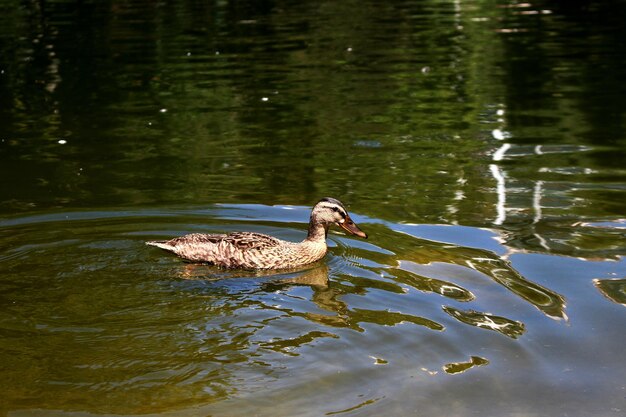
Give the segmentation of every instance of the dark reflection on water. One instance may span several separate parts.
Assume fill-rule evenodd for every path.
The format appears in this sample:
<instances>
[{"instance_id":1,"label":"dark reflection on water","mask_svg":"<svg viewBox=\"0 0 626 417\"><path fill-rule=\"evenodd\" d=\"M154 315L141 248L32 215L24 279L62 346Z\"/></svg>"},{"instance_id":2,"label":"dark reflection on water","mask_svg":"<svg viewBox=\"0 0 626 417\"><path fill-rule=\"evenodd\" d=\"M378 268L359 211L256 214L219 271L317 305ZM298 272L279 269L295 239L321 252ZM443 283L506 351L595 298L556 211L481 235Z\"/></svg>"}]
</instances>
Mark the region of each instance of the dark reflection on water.
<instances>
[{"instance_id":1,"label":"dark reflection on water","mask_svg":"<svg viewBox=\"0 0 626 417\"><path fill-rule=\"evenodd\" d=\"M475 356L472 356L468 362L463 362L453 363L447 364L443 366L444 371L450 374L455 374L465 372L470 369L477 366L483 366L489 363L486 359Z\"/></svg>"},{"instance_id":2,"label":"dark reflection on water","mask_svg":"<svg viewBox=\"0 0 626 417\"><path fill-rule=\"evenodd\" d=\"M0 0L0 372L0 415L116 414L193 415L494 415L618 415L625 410L623 377L626 184L624 118L625 2L485 1L201 2ZM363 242L335 233L330 234L331 253L318 265L274 274L242 273L186 264L142 242L190 232L252 230L300 240L310 205L325 194L343 199L372 238Z\"/></svg>"},{"instance_id":3,"label":"dark reflection on water","mask_svg":"<svg viewBox=\"0 0 626 417\"><path fill-rule=\"evenodd\" d=\"M464 311L449 307L444 307L444 310L453 317L464 323L473 325L477 327L493 330L501 333L512 338L517 338L523 334L525 330L523 323L514 321L507 318L475 311Z\"/></svg>"},{"instance_id":4,"label":"dark reflection on water","mask_svg":"<svg viewBox=\"0 0 626 417\"><path fill-rule=\"evenodd\" d=\"M323 194L348 196L355 206L368 205L371 216L402 221L501 225L512 233L511 245L559 251L571 235L571 225L580 220L624 215L623 130L623 75L620 13L624 5L579 10L547 2L496 5L471 2L330 2L199 3L195 2L26 2L19 7L7 1L0 26L0 122L1 179L0 211L25 211L33 208L176 203L268 203L308 204Z\"/></svg>"},{"instance_id":5,"label":"dark reflection on water","mask_svg":"<svg viewBox=\"0 0 626 417\"><path fill-rule=\"evenodd\" d=\"M594 284L601 293L610 300L616 303L626 306L626 279L594 279Z\"/></svg>"}]
</instances>

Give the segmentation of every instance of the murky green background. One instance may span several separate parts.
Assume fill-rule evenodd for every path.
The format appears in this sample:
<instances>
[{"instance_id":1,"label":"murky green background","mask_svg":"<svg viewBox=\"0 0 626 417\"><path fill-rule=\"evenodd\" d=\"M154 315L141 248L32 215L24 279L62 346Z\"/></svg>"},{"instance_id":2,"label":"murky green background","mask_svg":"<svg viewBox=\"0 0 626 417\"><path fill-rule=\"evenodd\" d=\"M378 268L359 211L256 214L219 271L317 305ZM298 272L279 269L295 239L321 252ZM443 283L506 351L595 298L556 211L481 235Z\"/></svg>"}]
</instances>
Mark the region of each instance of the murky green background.
<instances>
[{"instance_id":1,"label":"murky green background","mask_svg":"<svg viewBox=\"0 0 626 417\"><path fill-rule=\"evenodd\" d=\"M626 3L584 1L228 1L0 1L0 416L136 415L209 416L622 416L626 409L626 82ZM343 201L370 238L366 242L336 232L329 234L330 255L304 270L262 275L187 264L142 242L191 232L260 231L293 241L303 238L311 205L327 194Z\"/></svg>"}]
</instances>

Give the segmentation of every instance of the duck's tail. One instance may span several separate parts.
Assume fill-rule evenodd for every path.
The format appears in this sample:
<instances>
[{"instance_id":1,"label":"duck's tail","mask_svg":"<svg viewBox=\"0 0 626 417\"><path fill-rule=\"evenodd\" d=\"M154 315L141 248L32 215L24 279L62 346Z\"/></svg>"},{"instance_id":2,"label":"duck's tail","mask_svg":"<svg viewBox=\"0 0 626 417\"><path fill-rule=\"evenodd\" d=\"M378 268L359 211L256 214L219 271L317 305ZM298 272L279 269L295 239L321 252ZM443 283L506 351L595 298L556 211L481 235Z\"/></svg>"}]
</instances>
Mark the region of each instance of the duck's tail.
<instances>
[{"instance_id":1,"label":"duck's tail","mask_svg":"<svg viewBox=\"0 0 626 417\"><path fill-rule=\"evenodd\" d=\"M148 241L144 243L147 245L153 246L169 251L173 251L174 249L175 248L166 241Z\"/></svg>"}]
</instances>

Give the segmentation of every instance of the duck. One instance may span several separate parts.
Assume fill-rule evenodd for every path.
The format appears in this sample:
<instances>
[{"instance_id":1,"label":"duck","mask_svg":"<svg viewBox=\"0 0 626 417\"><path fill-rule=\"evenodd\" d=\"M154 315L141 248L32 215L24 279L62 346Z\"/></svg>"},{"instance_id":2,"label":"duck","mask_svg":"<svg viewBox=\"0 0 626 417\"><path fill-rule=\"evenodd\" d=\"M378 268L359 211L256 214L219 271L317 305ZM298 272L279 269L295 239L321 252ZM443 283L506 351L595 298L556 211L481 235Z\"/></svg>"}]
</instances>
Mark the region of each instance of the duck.
<instances>
[{"instance_id":1,"label":"duck","mask_svg":"<svg viewBox=\"0 0 626 417\"><path fill-rule=\"evenodd\" d=\"M250 232L234 232L227 234L210 234L194 233L164 241L147 241L147 245L154 246L173 253L187 262L208 264L227 269L255 269L262 270L295 268L315 262L323 258L327 252L326 238L330 226L336 225L352 235L367 239L367 234L360 229L350 217L344 205L336 198L326 197L318 201L312 209L306 238L299 243L282 240L265 234Z\"/></svg>"}]
</instances>

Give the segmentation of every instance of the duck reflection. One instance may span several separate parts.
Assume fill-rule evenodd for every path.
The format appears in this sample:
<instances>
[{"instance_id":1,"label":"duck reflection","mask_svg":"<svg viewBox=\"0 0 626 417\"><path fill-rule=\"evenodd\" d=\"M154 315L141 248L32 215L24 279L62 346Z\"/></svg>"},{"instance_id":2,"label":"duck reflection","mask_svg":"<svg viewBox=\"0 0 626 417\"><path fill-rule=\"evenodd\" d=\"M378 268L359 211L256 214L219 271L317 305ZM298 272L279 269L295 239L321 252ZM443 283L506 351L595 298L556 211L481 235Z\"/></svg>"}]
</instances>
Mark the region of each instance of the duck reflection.
<instances>
[{"instance_id":1,"label":"duck reflection","mask_svg":"<svg viewBox=\"0 0 626 417\"><path fill-rule=\"evenodd\" d=\"M274 280L263 285L262 288L267 291L274 291L287 288L292 285L309 285L313 291L311 300L320 309L331 314L313 312L297 313L291 313L295 315L299 315L311 321L328 326L348 328L362 332L361 323L370 323L388 326L392 326L404 323L411 323L434 330L440 331L444 330L444 326L437 322L426 318L404 313L385 310L350 308L348 304L340 298L345 295L352 294L365 295L368 283L375 287L382 287L374 280L370 280L360 277L351 277L351 282L358 285L350 286L329 279L329 267L324 265L317 268L304 272L297 277ZM393 287L391 292L404 293L399 286L389 283L381 286L387 289Z\"/></svg>"},{"instance_id":2,"label":"duck reflection","mask_svg":"<svg viewBox=\"0 0 626 417\"><path fill-rule=\"evenodd\" d=\"M433 330L444 331L444 325L430 319L401 312L375 309L352 308L342 298L347 295L365 295L370 289L378 289L394 293L403 294L403 289L395 283L372 279L360 276L349 276L349 283L329 279L330 271L326 264L319 264L310 269L283 271L277 274L265 271L223 270L203 265L189 264L181 269L180 277L187 280L235 282L241 283L241 279L252 279L247 287L251 292L259 295L280 292L288 295L294 286L307 286L311 288L311 301L322 311L299 311L271 304L262 297L256 301L262 303L262 309L279 310L291 317L301 317L318 324L340 328L349 328L360 332L364 331L362 324L368 323L391 326L407 322ZM364 274L371 272L363 269ZM325 333L319 336L330 336ZM243 284L239 284L240 290Z\"/></svg>"},{"instance_id":3,"label":"duck reflection","mask_svg":"<svg viewBox=\"0 0 626 417\"><path fill-rule=\"evenodd\" d=\"M296 276L290 277L279 277L275 280L273 280L264 285L264 289L269 289L273 286L277 287L290 285L303 285L310 286L315 289L324 289L328 288L329 280L329 270L327 265L323 264L312 269L308 269L297 273Z\"/></svg>"},{"instance_id":4,"label":"duck reflection","mask_svg":"<svg viewBox=\"0 0 626 417\"><path fill-rule=\"evenodd\" d=\"M289 284L300 285L308 285L314 287L326 287L328 284L328 270L327 266L318 264L309 265L304 268L287 269L279 271L243 269L225 269L209 265L192 263L182 264L176 275L183 279L191 280L216 281L231 279L255 279L267 289L271 289L271 285Z\"/></svg>"}]
</instances>

